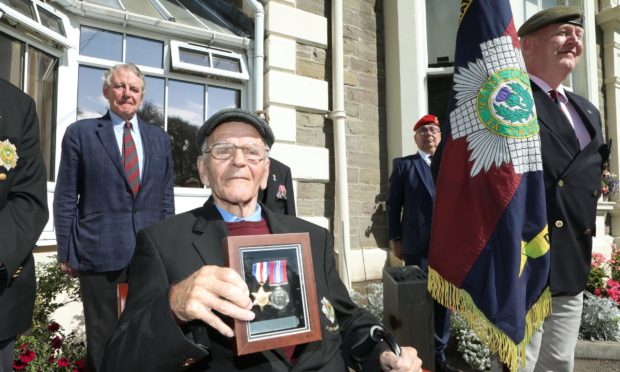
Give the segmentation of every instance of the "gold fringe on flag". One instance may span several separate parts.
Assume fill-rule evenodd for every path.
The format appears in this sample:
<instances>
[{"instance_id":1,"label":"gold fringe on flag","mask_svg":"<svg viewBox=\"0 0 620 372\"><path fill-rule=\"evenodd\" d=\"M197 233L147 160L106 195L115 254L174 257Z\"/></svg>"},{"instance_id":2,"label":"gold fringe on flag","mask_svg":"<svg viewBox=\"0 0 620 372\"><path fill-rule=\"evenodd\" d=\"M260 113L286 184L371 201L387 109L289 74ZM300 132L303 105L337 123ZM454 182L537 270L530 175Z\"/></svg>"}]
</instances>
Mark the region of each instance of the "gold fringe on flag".
<instances>
[{"instance_id":1,"label":"gold fringe on flag","mask_svg":"<svg viewBox=\"0 0 620 372\"><path fill-rule=\"evenodd\" d=\"M500 361L509 367L511 371L517 371L519 364L525 365L525 347L530 341L534 332L540 328L544 320L551 312L551 295L548 287L544 290L539 298L526 315L525 330L525 338L517 345L490 321L486 317L477 307L468 293L447 281L429 266L428 289L434 299L447 308L458 313L489 349L491 353L497 353Z\"/></svg>"}]
</instances>

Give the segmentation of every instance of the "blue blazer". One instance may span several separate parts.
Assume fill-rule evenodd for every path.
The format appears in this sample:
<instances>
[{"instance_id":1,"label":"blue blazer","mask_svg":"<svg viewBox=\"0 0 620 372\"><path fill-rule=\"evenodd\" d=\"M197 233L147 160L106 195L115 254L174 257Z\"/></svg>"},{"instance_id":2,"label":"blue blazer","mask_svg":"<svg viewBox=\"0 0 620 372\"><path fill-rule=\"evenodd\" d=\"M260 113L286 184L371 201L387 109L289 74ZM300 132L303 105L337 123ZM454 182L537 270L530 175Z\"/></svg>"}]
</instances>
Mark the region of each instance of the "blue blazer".
<instances>
[{"instance_id":1,"label":"blue blazer","mask_svg":"<svg viewBox=\"0 0 620 372\"><path fill-rule=\"evenodd\" d=\"M430 168L418 153L393 160L393 170L389 180L389 186L387 202L388 231L389 239L400 239L402 253L412 255L423 254L427 257L431 227L432 215L435 192L435 187L432 177Z\"/></svg>"},{"instance_id":2,"label":"blue blazer","mask_svg":"<svg viewBox=\"0 0 620 372\"><path fill-rule=\"evenodd\" d=\"M144 161L139 191L134 200L122 163L121 155L108 113L101 118L81 120L69 126L63 138L61 158L54 195L53 212L57 241L59 262L68 262L72 268L82 271L102 272L118 270L127 266L133 255L137 231L174 214L173 168L170 137L156 125L138 120L143 145Z\"/></svg>"}]
</instances>

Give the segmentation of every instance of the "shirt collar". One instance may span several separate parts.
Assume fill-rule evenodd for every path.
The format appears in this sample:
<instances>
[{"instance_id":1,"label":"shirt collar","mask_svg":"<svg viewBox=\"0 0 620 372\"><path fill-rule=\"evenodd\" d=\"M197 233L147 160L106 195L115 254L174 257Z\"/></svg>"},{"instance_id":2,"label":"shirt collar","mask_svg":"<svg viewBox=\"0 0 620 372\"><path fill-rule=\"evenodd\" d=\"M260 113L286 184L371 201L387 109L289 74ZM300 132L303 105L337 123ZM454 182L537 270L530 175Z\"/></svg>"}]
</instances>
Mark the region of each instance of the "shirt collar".
<instances>
[{"instance_id":1,"label":"shirt collar","mask_svg":"<svg viewBox=\"0 0 620 372\"><path fill-rule=\"evenodd\" d=\"M247 217L243 218L236 216L220 207L216 204L214 204L217 209L220 213L224 221L228 223L232 223L244 221L253 222L258 222L262 220L262 209L259 203L256 203L256 208L255 212L251 215Z\"/></svg>"},{"instance_id":2,"label":"shirt collar","mask_svg":"<svg viewBox=\"0 0 620 372\"><path fill-rule=\"evenodd\" d=\"M549 92L554 89L553 88L543 80L540 78L532 74L529 74L530 79L537 85L545 92L549 94ZM565 89L563 85L559 85L555 90L559 93L559 100L563 102L564 103L568 102L568 100L565 93Z\"/></svg>"},{"instance_id":3,"label":"shirt collar","mask_svg":"<svg viewBox=\"0 0 620 372\"><path fill-rule=\"evenodd\" d=\"M430 154L421 150L418 150L418 152L424 161L430 162Z\"/></svg>"},{"instance_id":4,"label":"shirt collar","mask_svg":"<svg viewBox=\"0 0 620 372\"><path fill-rule=\"evenodd\" d=\"M125 122L125 120L110 110L109 109L109 113L111 121L113 126L123 126ZM128 121L132 123L132 128L137 128L138 124L137 115L135 115Z\"/></svg>"}]
</instances>

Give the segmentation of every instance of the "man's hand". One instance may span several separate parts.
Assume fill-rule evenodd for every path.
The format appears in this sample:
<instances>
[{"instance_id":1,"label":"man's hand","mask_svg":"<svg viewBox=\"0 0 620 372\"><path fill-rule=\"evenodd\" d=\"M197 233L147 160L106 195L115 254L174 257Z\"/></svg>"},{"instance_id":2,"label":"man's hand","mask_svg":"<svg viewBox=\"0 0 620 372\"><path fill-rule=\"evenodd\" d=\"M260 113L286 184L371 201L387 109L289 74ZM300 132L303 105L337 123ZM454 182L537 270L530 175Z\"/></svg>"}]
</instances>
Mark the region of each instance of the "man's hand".
<instances>
[{"instance_id":1,"label":"man's hand","mask_svg":"<svg viewBox=\"0 0 620 372\"><path fill-rule=\"evenodd\" d=\"M220 317L213 313L213 310L235 319L246 321L252 320L255 316L251 310L252 304L247 285L238 273L229 268L210 265L206 265L184 280L172 287L170 298L171 309L177 318L185 323L194 320L202 320L225 336L233 337L233 330L225 324Z\"/></svg>"},{"instance_id":2,"label":"man's hand","mask_svg":"<svg viewBox=\"0 0 620 372\"><path fill-rule=\"evenodd\" d=\"M421 371L422 364L422 360L418 357L417 352L413 347L401 347L401 357L396 356L392 351L384 351L380 356L380 363L382 371L413 372Z\"/></svg>"},{"instance_id":3,"label":"man's hand","mask_svg":"<svg viewBox=\"0 0 620 372\"><path fill-rule=\"evenodd\" d=\"M390 240L389 243L390 243L390 247L394 255L398 258L402 260L403 258L402 252L401 251L400 240Z\"/></svg>"},{"instance_id":4,"label":"man's hand","mask_svg":"<svg viewBox=\"0 0 620 372\"><path fill-rule=\"evenodd\" d=\"M71 277L74 278L78 276L77 270L74 269L69 266L68 262L63 262L59 264L62 272Z\"/></svg>"}]
</instances>

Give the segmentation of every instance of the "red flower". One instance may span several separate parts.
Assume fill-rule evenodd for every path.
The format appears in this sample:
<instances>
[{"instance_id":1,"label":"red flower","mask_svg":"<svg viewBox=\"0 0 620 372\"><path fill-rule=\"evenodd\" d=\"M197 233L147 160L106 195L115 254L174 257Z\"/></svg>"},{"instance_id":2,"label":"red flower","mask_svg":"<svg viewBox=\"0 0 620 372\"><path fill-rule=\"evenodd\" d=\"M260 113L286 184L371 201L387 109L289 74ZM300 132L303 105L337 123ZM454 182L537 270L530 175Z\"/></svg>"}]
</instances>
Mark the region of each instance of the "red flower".
<instances>
[{"instance_id":1,"label":"red flower","mask_svg":"<svg viewBox=\"0 0 620 372\"><path fill-rule=\"evenodd\" d=\"M54 364L55 360L55 359L53 356L48 358L48 363L50 364Z\"/></svg>"},{"instance_id":2,"label":"red flower","mask_svg":"<svg viewBox=\"0 0 620 372\"><path fill-rule=\"evenodd\" d=\"M20 356L20 360L24 363L27 364L33 360L35 359L35 352L31 350L27 349L26 349L24 350L23 350Z\"/></svg>"},{"instance_id":3,"label":"red flower","mask_svg":"<svg viewBox=\"0 0 620 372\"><path fill-rule=\"evenodd\" d=\"M70 365L70 363L68 359L64 357L62 357L57 361L57 365L60 367L69 367Z\"/></svg>"},{"instance_id":4,"label":"red flower","mask_svg":"<svg viewBox=\"0 0 620 372\"><path fill-rule=\"evenodd\" d=\"M81 371L84 371L86 367L86 363L84 359L80 359L75 362L75 366Z\"/></svg>"},{"instance_id":5,"label":"red flower","mask_svg":"<svg viewBox=\"0 0 620 372\"><path fill-rule=\"evenodd\" d=\"M58 323L54 322L53 322L48 325L48 329L51 333L55 333L56 332L60 329L60 325Z\"/></svg>"},{"instance_id":6,"label":"red flower","mask_svg":"<svg viewBox=\"0 0 620 372\"><path fill-rule=\"evenodd\" d=\"M59 349L62 345L63 341L61 337L57 336L55 336L51 341L50 343L52 348L55 349Z\"/></svg>"},{"instance_id":7,"label":"red flower","mask_svg":"<svg viewBox=\"0 0 620 372\"><path fill-rule=\"evenodd\" d=\"M20 360L14 360L13 363L13 370L21 370L25 369L25 368L28 364L29 363L25 363Z\"/></svg>"},{"instance_id":8,"label":"red flower","mask_svg":"<svg viewBox=\"0 0 620 372\"><path fill-rule=\"evenodd\" d=\"M594 294L597 296L601 297L601 290L600 288L596 288L594 291Z\"/></svg>"}]
</instances>

